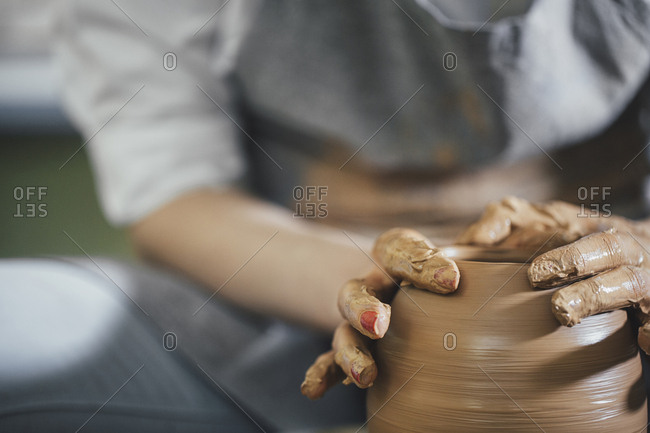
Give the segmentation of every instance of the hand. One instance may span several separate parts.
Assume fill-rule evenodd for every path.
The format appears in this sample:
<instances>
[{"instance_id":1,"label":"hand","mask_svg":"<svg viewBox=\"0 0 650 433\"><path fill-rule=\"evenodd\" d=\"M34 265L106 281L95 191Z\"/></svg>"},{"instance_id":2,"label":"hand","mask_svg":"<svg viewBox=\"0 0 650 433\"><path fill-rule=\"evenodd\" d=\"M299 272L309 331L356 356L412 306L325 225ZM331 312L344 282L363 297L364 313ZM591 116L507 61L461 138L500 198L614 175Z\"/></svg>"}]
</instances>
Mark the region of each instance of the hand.
<instances>
[{"instance_id":1,"label":"hand","mask_svg":"<svg viewBox=\"0 0 650 433\"><path fill-rule=\"evenodd\" d=\"M301 388L302 393L312 399L320 398L329 388L343 379L344 384L354 383L362 389L371 386L377 375L377 368L368 348L371 340L383 337L389 326L391 310L387 303L392 297L402 281L408 282L416 287L438 293L450 293L457 289L460 276L456 264L435 247L422 235L414 230L397 228L387 231L378 238L373 249L374 260L378 266L364 278L351 280L345 284L339 292L338 307L345 321L338 326L335 332L331 351L320 356L308 370Z\"/></svg>"},{"instance_id":2,"label":"hand","mask_svg":"<svg viewBox=\"0 0 650 433\"><path fill-rule=\"evenodd\" d=\"M525 200L514 197L508 197L498 202L489 204L480 219L469 227L456 241L461 244L467 244L519 248L523 247L532 248L537 248L541 251L567 244L594 232L604 231L613 227L627 227L631 222L616 216L605 217L594 214L589 214L577 206L564 202L558 201L542 204L532 204Z\"/></svg>"},{"instance_id":3,"label":"hand","mask_svg":"<svg viewBox=\"0 0 650 433\"><path fill-rule=\"evenodd\" d=\"M533 287L548 288L571 284L553 294L551 306L556 317L564 326L574 326L583 318L598 313L631 306L637 308L642 322L639 332L639 345L648 353L650 349L650 296L648 292L650 280L650 254L646 248L650 248L650 228L648 223L633 222L622 217L587 214L577 206L562 202L552 202L545 204L532 204L522 199L509 197L487 207L482 217L459 237L458 243L491 246L535 249L533 255L546 251L532 261L528 277ZM417 255L411 255L411 266L400 265L400 257L406 257L403 245L386 243L386 239L404 239L403 234L407 233L425 243L431 251L439 252L420 235L410 230L398 229L386 233L379 238L374 250L377 260L386 271L376 271L362 280L352 280L345 285L339 295L339 308L347 321L338 327L334 337L333 350L321 356L308 371L301 389L309 398L319 398L329 388L345 377L344 383L354 383L363 388L372 385L377 373L376 366L367 348L369 340L355 333L352 327L371 339L381 338L387 330L390 318L390 306L380 301L388 301L397 288L396 283L403 280L438 293L448 293L456 288L459 280L456 275L454 289L448 291L449 284L434 288L418 285L416 267ZM445 257L453 268L437 262L438 269L457 269L451 260ZM436 265L428 265L427 269L436 270Z\"/></svg>"},{"instance_id":4,"label":"hand","mask_svg":"<svg viewBox=\"0 0 650 433\"><path fill-rule=\"evenodd\" d=\"M574 326L586 317L603 312L629 307L635 307L641 321L638 336L639 345L646 353L650 353L650 229L648 222L634 222L621 217L609 216L587 215L576 206L561 202L554 202L543 205L534 205L520 199L508 198L489 206L480 220L469 228L460 238L462 243L523 247L537 247L539 251L566 244L540 255L533 260L529 269L529 280L534 287L547 288L569 285L555 292L552 298L552 310L559 322L566 326Z\"/></svg>"}]
</instances>

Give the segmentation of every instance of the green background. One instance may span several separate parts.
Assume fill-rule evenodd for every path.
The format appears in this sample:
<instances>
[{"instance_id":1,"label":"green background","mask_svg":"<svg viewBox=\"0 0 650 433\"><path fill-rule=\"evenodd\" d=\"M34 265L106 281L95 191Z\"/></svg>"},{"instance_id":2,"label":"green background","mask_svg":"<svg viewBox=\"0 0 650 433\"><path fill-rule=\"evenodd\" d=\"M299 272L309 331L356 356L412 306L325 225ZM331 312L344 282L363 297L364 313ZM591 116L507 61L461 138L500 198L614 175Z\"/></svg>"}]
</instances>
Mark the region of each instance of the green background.
<instances>
[{"instance_id":1,"label":"green background","mask_svg":"<svg viewBox=\"0 0 650 433\"><path fill-rule=\"evenodd\" d=\"M111 227L105 220L99 207L88 159L84 150L79 151L60 171L61 166L83 143L78 136L38 136L2 136L0 140L0 209L2 213L0 221L0 257L17 257L51 255L83 255L82 249L92 256L108 255L116 257L133 258L134 254L125 231ZM14 197L15 188L22 188L23 193L28 186L47 188L47 193L40 202L37 197L19 200ZM27 203L44 204L48 214L44 217L16 217L19 208L25 210ZM69 235L78 245L73 242L65 233Z\"/></svg>"}]
</instances>

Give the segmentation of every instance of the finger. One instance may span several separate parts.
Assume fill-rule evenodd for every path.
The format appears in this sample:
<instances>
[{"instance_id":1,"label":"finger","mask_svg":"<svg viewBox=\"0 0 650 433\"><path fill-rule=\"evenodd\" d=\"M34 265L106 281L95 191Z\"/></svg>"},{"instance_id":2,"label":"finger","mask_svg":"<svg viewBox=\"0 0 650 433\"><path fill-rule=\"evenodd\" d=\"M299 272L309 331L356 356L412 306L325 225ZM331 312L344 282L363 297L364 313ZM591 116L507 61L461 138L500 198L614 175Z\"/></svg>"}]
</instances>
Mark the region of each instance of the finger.
<instances>
[{"instance_id":1,"label":"finger","mask_svg":"<svg viewBox=\"0 0 650 433\"><path fill-rule=\"evenodd\" d=\"M650 258L642 246L628 232L622 233L612 230L604 232L592 234L570 244L542 254L533 261L528 271L529 280L533 286L545 288L557 286L624 265L637 266Z\"/></svg>"},{"instance_id":2,"label":"finger","mask_svg":"<svg viewBox=\"0 0 650 433\"><path fill-rule=\"evenodd\" d=\"M328 389L345 379L345 375L335 361L335 353L333 349L319 356L307 371L303 382L300 389L302 394L313 400L321 398Z\"/></svg>"},{"instance_id":3,"label":"finger","mask_svg":"<svg viewBox=\"0 0 650 433\"><path fill-rule=\"evenodd\" d=\"M501 202L488 204L484 213L479 220L468 228L459 238L457 242L463 244L494 245L503 241L511 235L514 228L524 228L540 232L551 233L560 229L564 232L572 232L575 228L568 223L567 214L571 214L567 211L576 207L562 202L554 202L544 205L538 205L532 204L525 200L515 197L506 197ZM578 213L573 212L573 221Z\"/></svg>"},{"instance_id":4,"label":"finger","mask_svg":"<svg viewBox=\"0 0 650 433\"><path fill-rule=\"evenodd\" d=\"M375 289L367 284L366 279L355 279L347 282L339 292L338 297L338 307L341 314L352 326L364 335L370 338L375 339L383 337L388 329L391 313L391 306L382 302L375 296Z\"/></svg>"},{"instance_id":5,"label":"finger","mask_svg":"<svg viewBox=\"0 0 650 433\"><path fill-rule=\"evenodd\" d=\"M335 354L335 361L347 376L343 383L345 384L354 383L361 388L367 388L371 386L376 378L377 374L377 370L376 365L367 347L367 340L346 322L343 322L335 331L333 342L333 347Z\"/></svg>"},{"instance_id":6,"label":"finger","mask_svg":"<svg viewBox=\"0 0 650 433\"><path fill-rule=\"evenodd\" d=\"M460 274L456 263L447 257L444 252L434 247L425 236L414 230L402 228L396 228L383 233L376 241L373 254L380 264L389 274L395 278L408 281L416 287L443 294L455 291L459 285Z\"/></svg>"},{"instance_id":7,"label":"finger","mask_svg":"<svg viewBox=\"0 0 650 433\"><path fill-rule=\"evenodd\" d=\"M511 220L514 209L500 202L496 202L488 204L480 219L463 232L456 242L462 244L493 245L501 241L509 235L511 231Z\"/></svg>"},{"instance_id":8,"label":"finger","mask_svg":"<svg viewBox=\"0 0 650 433\"><path fill-rule=\"evenodd\" d=\"M638 332L638 342L639 346L646 354L650 355L650 323L646 323L639 327Z\"/></svg>"},{"instance_id":9,"label":"finger","mask_svg":"<svg viewBox=\"0 0 650 433\"><path fill-rule=\"evenodd\" d=\"M644 313L650 312L650 300L647 283L650 282L650 273L646 269L630 266L623 266L573 284L554 293L551 300L553 312L559 322L566 326L572 326L579 323L585 317L604 312L632 306L638 307Z\"/></svg>"},{"instance_id":10,"label":"finger","mask_svg":"<svg viewBox=\"0 0 650 433\"><path fill-rule=\"evenodd\" d=\"M368 287L373 288L368 292L383 302L389 302L395 293L399 288L399 279L396 279L390 276L386 271L375 266L363 279Z\"/></svg>"}]
</instances>

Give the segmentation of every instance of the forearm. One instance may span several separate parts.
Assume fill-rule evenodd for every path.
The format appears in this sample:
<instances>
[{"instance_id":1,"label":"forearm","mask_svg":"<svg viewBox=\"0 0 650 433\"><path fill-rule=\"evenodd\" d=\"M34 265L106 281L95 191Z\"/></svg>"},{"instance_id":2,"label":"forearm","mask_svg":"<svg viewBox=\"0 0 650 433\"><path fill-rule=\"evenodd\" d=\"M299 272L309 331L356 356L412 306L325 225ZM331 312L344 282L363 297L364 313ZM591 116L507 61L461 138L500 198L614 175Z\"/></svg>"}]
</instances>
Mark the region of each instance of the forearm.
<instances>
[{"instance_id":1,"label":"forearm","mask_svg":"<svg viewBox=\"0 0 650 433\"><path fill-rule=\"evenodd\" d=\"M245 196L236 192L218 192L206 190L186 194L133 226L131 232L135 245L143 256L179 270L231 301L247 308L332 331L341 319L336 308L337 291L347 280L367 273L373 266L369 259L339 230L327 226L293 218L289 211ZM369 251L369 239L354 238L365 250Z\"/></svg>"}]
</instances>

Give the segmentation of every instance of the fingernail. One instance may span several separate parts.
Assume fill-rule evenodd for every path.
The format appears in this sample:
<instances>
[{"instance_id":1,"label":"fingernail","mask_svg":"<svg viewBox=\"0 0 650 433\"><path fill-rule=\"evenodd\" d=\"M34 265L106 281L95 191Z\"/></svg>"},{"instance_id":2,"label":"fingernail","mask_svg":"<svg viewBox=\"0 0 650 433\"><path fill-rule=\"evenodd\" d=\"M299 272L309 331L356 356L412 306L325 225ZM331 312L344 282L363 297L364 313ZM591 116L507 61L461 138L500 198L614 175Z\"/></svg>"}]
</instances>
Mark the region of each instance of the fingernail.
<instances>
[{"instance_id":1,"label":"fingernail","mask_svg":"<svg viewBox=\"0 0 650 433\"><path fill-rule=\"evenodd\" d=\"M460 275L458 270L456 266L451 264L435 271L434 276L435 281L441 286L448 289L452 291L458 287Z\"/></svg>"},{"instance_id":2,"label":"fingernail","mask_svg":"<svg viewBox=\"0 0 650 433\"><path fill-rule=\"evenodd\" d=\"M375 311L366 311L361 314L360 318L360 322L363 328L375 335L377 334L376 325L377 320L378 316Z\"/></svg>"},{"instance_id":3,"label":"fingernail","mask_svg":"<svg viewBox=\"0 0 650 433\"><path fill-rule=\"evenodd\" d=\"M350 369L350 373L357 383L361 384L361 380L360 373L355 370L354 367L351 367Z\"/></svg>"}]
</instances>

